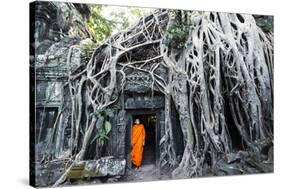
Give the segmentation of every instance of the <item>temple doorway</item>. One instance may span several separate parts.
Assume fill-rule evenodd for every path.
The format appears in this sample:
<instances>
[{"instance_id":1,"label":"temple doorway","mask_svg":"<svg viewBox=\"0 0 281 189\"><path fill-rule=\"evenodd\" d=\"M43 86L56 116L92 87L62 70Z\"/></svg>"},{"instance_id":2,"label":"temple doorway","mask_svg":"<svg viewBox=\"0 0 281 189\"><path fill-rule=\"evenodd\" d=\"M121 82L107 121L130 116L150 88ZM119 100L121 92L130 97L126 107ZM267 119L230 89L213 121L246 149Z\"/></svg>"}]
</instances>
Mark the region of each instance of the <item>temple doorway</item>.
<instances>
[{"instance_id":1,"label":"temple doorway","mask_svg":"<svg viewBox=\"0 0 281 189\"><path fill-rule=\"evenodd\" d=\"M143 151L142 166L147 165L152 165L157 169L159 169L160 149L159 144L161 131L160 131L163 126L164 120L163 113L163 109L135 109L131 110L127 110L126 113L126 152L127 166L129 169L132 168L131 155L131 150L132 130L133 124L135 119L138 118L143 125L144 125L146 134L145 141L145 145Z\"/></svg>"},{"instance_id":2,"label":"temple doorway","mask_svg":"<svg viewBox=\"0 0 281 189\"><path fill-rule=\"evenodd\" d=\"M143 125L144 125L146 134L145 139L145 143L144 147L143 156L142 165L153 164L157 163L156 162L156 115L154 114L145 114L143 115L135 115L133 116L133 120L137 119L138 118Z\"/></svg>"}]
</instances>

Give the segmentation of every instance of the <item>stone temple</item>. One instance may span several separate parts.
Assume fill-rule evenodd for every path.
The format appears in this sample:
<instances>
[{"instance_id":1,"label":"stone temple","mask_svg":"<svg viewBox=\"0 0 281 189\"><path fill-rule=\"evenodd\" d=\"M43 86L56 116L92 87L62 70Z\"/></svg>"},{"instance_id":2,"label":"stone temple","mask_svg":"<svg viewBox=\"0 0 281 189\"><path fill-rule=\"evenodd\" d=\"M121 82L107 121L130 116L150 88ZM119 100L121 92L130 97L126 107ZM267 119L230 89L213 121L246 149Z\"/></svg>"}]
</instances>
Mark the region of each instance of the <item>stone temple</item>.
<instances>
[{"instance_id":1,"label":"stone temple","mask_svg":"<svg viewBox=\"0 0 281 189\"><path fill-rule=\"evenodd\" d=\"M152 27L153 33L150 37L153 42L147 44L146 49L133 49L119 57L116 66L116 83L110 98L115 99L107 108L111 110L111 115L106 117L111 124L111 128L106 141L97 156L97 141L91 140L87 145L83 158L75 161L74 157L84 146L84 137L94 115L98 117L97 112L90 111L89 101L93 104L98 104L87 91L93 86L90 79L82 79L91 76L91 71L99 76L100 85L107 86L110 82L110 72L97 74L103 67L109 51L116 52L107 46L107 42L102 43L93 54L92 64L83 58L81 48L88 38L94 38L85 24L91 13L89 6L84 4L53 2L44 2L38 1L30 6L30 28L31 32L30 41L30 80L31 84L30 93L30 117L31 123L30 132L31 137L30 148L35 150L30 152L31 179L33 186L47 186L54 185L63 174L71 163L74 165L67 174L67 180L99 178L95 182L104 182L111 179L130 181L132 175L131 150L132 129L133 121L137 118L144 124L146 132L146 144L144 148L143 163L146 167L151 167L145 174L153 180L168 178L176 163L171 162L171 159L179 163L184 154L187 141L182 130L181 125L187 117L183 114L187 110L175 103L180 97L175 96L173 101L165 95L161 84L168 84L171 80L168 67L163 64L163 58L157 56L160 52L159 44L161 32ZM250 155L242 152L239 156L229 152L221 162L223 166L216 169L223 170L223 174L242 174L239 169L231 164ZM160 9L142 20L140 24L145 22L152 26L156 23L167 25L167 15L163 14L163 10ZM137 27L126 34L117 34L107 39L111 42L122 38L122 43L126 44L131 42L133 34L139 32ZM242 138L238 135L238 130L232 127L229 136L234 141L233 146L240 150L243 145ZM153 56L157 57L139 67L130 67L130 63L135 63ZM265 153L272 154L273 149L271 141L261 146L267 149ZM99 98L98 94L96 100L107 98L109 87ZM181 72L173 76L180 81L185 76ZM155 84L152 77L157 77L161 82ZM201 143L197 145L201 152L204 147ZM233 121L229 115L227 122L231 125ZM73 109L88 113L73 113ZM247 169L248 172L257 173L255 169ZM208 156L207 160L211 165L213 160ZM271 168L263 167L267 172L271 172ZM178 89L182 89L184 84L179 83ZM136 43L146 43L141 38ZM143 70L153 70L153 75ZM208 166L203 174L208 175ZM230 112L230 107L225 106L226 111ZM270 155L267 160L272 163ZM257 19L264 20L260 15ZM168 128L168 123L173 126ZM124 71L124 67L130 68ZM94 138L90 132L90 138ZM78 132L73 134L74 129ZM75 146L72 141L76 141ZM174 158L168 156L172 154ZM199 139L203 140L201 135Z\"/></svg>"},{"instance_id":2,"label":"stone temple","mask_svg":"<svg viewBox=\"0 0 281 189\"><path fill-rule=\"evenodd\" d=\"M69 23L76 22L83 23L83 19L87 18L89 10L87 6L83 5L67 3L45 2L38 2L34 12L36 20L32 26L35 33L34 41L31 49L35 49L35 57L31 57L32 62L36 62L30 66L35 72L31 76L35 78L35 86L34 90L36 95L35 105L36 109L36 121L34 131L35 138L34 139L36 152L34 156L36 161L40 161L43 156L44 151L48 148L48 142L52 134L54 124L57 124L56 135L52 152L52 159L58 159L68 153L69 153L71 128L70 123L70 112L71 106L69 89L66 84L68 80L67 59L67 55L70 47L73 46L70 62L71 71L74 72L87 64L82 58L79 46L83 43L83 39L92 37L83 27L78 27ZM132 167L130 159L132 123L135 118L139 118L143 124L144 123L147 134L147 146L144 150L144 156L143 163L149 165L155 166L159 177L161 168L160 162L161 154L160 140L163 136L165 131L165 97L157 88L151 89L151 82L150 75L133 69L127 76L126 85L122 94L117 102L111 106L115 111L114 117L111 118L112 127L106 147L106 151L105 155L125 161L128 168ZM173 134L178 136L176 139L178 144L176 148L176 155L181 156L184 150L177 112L173 104L171 104L172 112L172 120L173 124L178 126L173 127ZM89 160L94 159L94 155L91 148L95 146L90 145L85 158ZM159 75L167 80L167 70L163 67L158 68ZM69 33L68 37L64 37L62 33ZM59 113L62 108L61 116L57 119ZM124 170L118 174L126 174ZM47 183L39 183L43 185Z\"/></svg>"}]
</instances>

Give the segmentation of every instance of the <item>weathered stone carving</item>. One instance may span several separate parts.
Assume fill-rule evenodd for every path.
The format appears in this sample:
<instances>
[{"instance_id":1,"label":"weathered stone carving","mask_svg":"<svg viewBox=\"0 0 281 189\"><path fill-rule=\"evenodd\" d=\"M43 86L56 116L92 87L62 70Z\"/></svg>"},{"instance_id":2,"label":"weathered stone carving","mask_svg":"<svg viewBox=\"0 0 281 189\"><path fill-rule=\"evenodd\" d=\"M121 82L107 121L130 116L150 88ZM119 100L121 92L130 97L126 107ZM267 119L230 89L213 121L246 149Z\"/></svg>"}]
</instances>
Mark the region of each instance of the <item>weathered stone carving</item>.
<instances>
[{"instance_id":1,"label":"weathered stone carving","mask_svg":"<svg viewBox=\"0 0 281 189\"><path fill-rule=\"evenodd\" d=\"M151 96L143 95L139 94L134 97L129 97L125 98L125 109L129 109L127 110L134 109L152 109L163 108L164 106L164 100L163 96Z\"/></svg>"},{"instance_id":2,"label":"weathered stone carving","mask_svg":"<svg viewBox=\"0 0 281 189\"><path fill-rule=\"evenodd\" d=\"M100 177L111 176L124 175L125 173L126 162L125 159L107 158L101 158L103 159L84 161L78 162L74 164L67 176L70 179L75 179L91 177Z\"/></svg>"},{"instance_id":3,"label":"weathered stone carving","mask_svg":"<svg viewBox=\"0 0 281 189\"><path fill-rule=\"evenodd\" d=\"M125 144L126 128L125 113L127 113L123 110L120 110L118 114L117 123L116 128L117 126L117 131L116 135L119 137L117 137L116 146L116 153L117 151L116 157L123 158L125 158Z\"/></svg>"}]
</instances>

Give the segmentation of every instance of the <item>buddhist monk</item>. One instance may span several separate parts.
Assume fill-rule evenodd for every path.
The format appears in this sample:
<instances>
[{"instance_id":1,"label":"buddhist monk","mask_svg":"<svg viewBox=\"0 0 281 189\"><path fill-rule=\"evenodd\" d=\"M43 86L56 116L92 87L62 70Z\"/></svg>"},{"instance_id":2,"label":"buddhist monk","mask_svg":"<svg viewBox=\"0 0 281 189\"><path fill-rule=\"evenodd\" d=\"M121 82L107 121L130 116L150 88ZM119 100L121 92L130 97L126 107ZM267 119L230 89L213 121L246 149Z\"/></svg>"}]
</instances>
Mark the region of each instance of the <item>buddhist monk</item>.
<instances>
[{"instance_id":1,"label":"buddhist monk","mask_svg":"<svg viewBox=\"0 0 281 189\"><path fill-rule=\"evenodd\" d=\"M142 124L140 124L140 120L139 119L135 119L132 131L132 146L131 157L132 163L136 166L137 170L141 165L143 156L143 147L145 144L145 132L144 125Z\"/></svg>"}]
</instances>

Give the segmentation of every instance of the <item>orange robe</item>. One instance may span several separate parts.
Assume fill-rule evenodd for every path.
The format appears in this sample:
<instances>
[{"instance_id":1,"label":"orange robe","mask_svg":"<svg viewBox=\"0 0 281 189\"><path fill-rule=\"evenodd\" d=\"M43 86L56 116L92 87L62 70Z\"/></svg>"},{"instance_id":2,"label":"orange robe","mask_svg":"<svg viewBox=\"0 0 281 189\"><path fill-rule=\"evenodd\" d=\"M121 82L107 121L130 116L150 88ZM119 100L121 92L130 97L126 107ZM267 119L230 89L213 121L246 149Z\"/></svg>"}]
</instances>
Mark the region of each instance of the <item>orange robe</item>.
<instances>
[{"instance_id":1,"label":"orange robe","mask_svg":"<svg viewBox=\"0 0 281 189\"><path fill-rule=\"evenodd\" d=\"M145 132L144 125L142 124L136 124L133 126L132 133L132 144L131 159L133 164L138 167L141 165L143 156L143 147L145 139Z\"/></svg>"}]
</instances>

